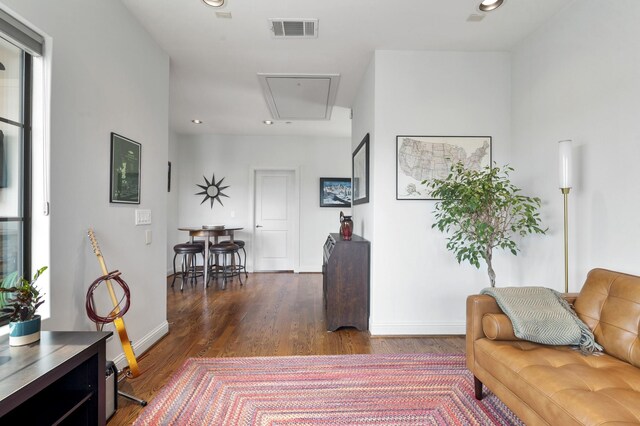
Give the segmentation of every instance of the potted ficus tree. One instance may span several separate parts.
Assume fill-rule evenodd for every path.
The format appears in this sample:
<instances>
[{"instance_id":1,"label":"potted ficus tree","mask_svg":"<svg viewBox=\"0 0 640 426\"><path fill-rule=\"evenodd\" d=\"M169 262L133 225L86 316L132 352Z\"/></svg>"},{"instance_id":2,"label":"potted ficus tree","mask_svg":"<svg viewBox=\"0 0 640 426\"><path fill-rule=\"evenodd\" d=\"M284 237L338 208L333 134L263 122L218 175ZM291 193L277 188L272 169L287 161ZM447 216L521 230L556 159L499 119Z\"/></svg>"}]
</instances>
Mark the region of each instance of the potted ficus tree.
<instances>
[{"instance_id":1,"label":"potted ficus tree","mask_svg":"<svg viewBox=\"0 0 640 426\"><path fill-rule=\"evenodd\" d=\"M44 303L41 292L34 284L37 280L47 268L46 266L39 269L35 274L31 282L21 276L19 278L17 272L10 274L4 278L0 287L0 296L3 302L1 311L10 314L10 327L9 340L10 346L20 346L29 344L40 340L41 318L36 314L37 308Z\"/></svg>"},{"instance_id":2,"label":"potted ficus tree","mask_svg":"<svg viewBox=\"0 0 640 426\"><path fill-rule=\"evenodd\" d=\"M541 228L541 221L538 211L542 201L538 198L521 195L520 190L510 182L509 173L515 170L507 165L502 168L488 166L479 170L466 169L462 163L453 164L447 178L423 181L431 191L432 198L441 200L435 204L435 221L431 227L447 233L447 249L453 252L458 262L467 261L478 268L482 259L486 263L491 286L494 287L496 275L492 264L494 248L507 250L516 256L519 249L514 238L517 234L522 237L532 233L545 234L546 229Z\"/></svg>"}]
</instances>

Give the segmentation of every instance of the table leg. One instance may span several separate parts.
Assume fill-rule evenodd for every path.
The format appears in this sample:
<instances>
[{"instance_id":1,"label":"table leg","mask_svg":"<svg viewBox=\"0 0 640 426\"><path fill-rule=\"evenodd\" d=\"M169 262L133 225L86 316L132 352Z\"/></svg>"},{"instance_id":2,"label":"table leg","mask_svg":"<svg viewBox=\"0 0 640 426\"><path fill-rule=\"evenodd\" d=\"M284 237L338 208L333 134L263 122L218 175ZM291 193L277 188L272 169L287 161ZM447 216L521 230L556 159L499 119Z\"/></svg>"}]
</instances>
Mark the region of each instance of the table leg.
<instances>
[{"instance_id":1,"label":"table leg","mask_svg":"<svg viewBox=\"0 0 640 426\"><path fill-rule=\"evenodd\" d=\"M204 260L203 264L204 264L203 276L204 284L203 286L205 290L208 286L208 282L209 254L209 246L210 238L208 234L205 242L204 255Z\"/></svg>"},{"instance_id":2,"label":"table leg","mask_svg":"<svg viewBox=\"0 0 640 426\"><path fill-rule=\"evenodd\" d=\"M219 263L219 256L216 252L214 262L215 260L216 274L216 284L217 282ZM219 241L218 235L214 235L214 245L217 245Z\"/></svg>"},{"instance_id":3,"label":"table leg","mask_svg":"<svg viewBox=\"0 0 640 426\"><path fill-rule=\"evenodd\" d=\"M231 256L232 260L231 265L232 263L232 271L235 271L236 269L235 256L233 255ZM234 232L232 231L230 231L229 236L230 241L233 245L234 241Z\"/></svg>"}]
</instances>

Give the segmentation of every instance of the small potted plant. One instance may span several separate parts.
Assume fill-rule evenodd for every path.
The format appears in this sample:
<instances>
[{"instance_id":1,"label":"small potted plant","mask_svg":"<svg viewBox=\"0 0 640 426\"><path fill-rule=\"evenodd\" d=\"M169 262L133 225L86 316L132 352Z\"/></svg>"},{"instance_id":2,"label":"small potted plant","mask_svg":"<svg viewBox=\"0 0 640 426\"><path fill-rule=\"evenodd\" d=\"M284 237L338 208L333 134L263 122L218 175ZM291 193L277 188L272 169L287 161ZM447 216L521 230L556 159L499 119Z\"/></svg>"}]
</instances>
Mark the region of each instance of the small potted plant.
<instances>
[{"instance_id":1,"label":"small potted plant","mask_svg":"<svg viewBox=\"0 0 640 426\"><path fill-rule=\"evenodd\" d=\"M40 276L47 268L46 266L38 270L30 282L16 272L13 273L4 278L0 287L0 295L2 303L2 312L10 314L10 327L9 340L10 346L20 346L29 344L40 340L41 318L36 313L37 308L44 303L39 289L35 287L35 283Z\"/></svg>"}]
</instances>

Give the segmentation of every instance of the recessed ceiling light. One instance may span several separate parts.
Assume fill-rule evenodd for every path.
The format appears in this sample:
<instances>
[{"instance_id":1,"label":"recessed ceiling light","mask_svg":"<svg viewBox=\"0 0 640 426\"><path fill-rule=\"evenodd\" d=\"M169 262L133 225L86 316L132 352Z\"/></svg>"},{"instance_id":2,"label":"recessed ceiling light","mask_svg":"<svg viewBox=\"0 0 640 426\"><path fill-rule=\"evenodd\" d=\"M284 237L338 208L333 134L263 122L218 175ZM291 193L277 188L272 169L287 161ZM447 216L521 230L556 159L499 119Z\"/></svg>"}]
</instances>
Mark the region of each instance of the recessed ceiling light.
<instances>
[{"instance_id":1,"label":"recessed ceiling light","mask_svg":"<svg viewBox=\"0 0 640 426\"><path fill-rule=\"evenodd\" d=\"M275 123L271 120L265 120L262 122L266 125L271 125Z\"/></svg>"},{"instance_id":2,"label":"recessed ceiling light","mask_svg":"<svg viewBox=\"0 0 640 426\"><path fill-rule=\"evenodd\" d=\"M196 124L200 124L204 123L200 120L198 119L194 119L190 121L192 121L192 123Z\"/></svg>"},{"instance_id":3,"label":"recessed ceiling light","mask_svg":"<svg viewBox=\"0 0 640 426\"><path fill-rule=\"evenodd\" d=\"M210 6L215 7L221 7L224 5L225 1L226 0L203 0L204 3Z\"/></svg>"},{"instance_id":4,"label":"recessed ceiling light","mask_svg":"<svg viewBox=\"0 0 640 426\"><path fill-rule=\"evenodd\" d=\"M504 0L484 0L480 3L479 8L479 10L486 12L492 11L496 9L501 6L504 2Z\"/></svg>"}]
</instances>

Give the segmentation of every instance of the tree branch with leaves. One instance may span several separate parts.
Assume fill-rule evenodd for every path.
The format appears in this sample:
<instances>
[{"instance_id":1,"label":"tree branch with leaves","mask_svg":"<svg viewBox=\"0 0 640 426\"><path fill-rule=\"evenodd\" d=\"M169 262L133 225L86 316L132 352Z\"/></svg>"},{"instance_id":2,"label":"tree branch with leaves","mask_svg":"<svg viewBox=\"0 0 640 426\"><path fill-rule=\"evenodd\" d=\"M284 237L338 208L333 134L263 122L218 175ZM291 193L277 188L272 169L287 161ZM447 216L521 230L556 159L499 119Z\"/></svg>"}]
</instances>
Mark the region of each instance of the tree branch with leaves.
<instances>
[{"instance_id":1,"label":"tree branch with leaves","mask_svg":"<svg viewBox=\"0 0 640 426\"><path fill-rule=\"evenodd\" d=\"M507 250L516 256L519 249L514 238L517 234L522 237L532 233L545 234L547 229L541 229L541 220L538 211L541 205L540 198L521 195L521 190L510 182L509 173L515 170L507 165L502 168L488 166L479 170L466 169L462 163L453 164L446 179L437 179L422 181L430 189L432 198L441 199L436 203L434 213L435 221L431 227L448 234L446 247L455 254L458 263L466 261L480 269L480 260L485 260L491 285L494 288L496 275L492 265L493 249Z\"/></svg>"}]
</instances>

